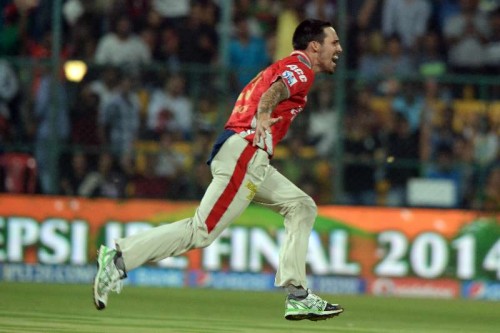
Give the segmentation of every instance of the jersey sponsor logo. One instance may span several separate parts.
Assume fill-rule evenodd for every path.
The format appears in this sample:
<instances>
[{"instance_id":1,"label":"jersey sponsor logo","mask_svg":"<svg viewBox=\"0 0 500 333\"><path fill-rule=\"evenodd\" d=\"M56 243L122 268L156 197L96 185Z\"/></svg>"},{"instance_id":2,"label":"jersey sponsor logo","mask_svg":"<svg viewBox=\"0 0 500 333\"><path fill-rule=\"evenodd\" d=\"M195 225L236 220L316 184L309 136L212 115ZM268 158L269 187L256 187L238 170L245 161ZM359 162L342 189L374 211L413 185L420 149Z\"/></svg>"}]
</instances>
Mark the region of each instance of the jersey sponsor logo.
<instances>
[{"instance_id":1,"label":"jersey sponsor logo","mask_svg":"<svg viewBox=\"0 0 500 333\"><path fill-rule=\"evenodd\" d=\"M301 69L296 65L287 65L288 68L295 72L298 76L301 82L307 82L307 77Z\"/></svg>"},{"instance_id":2,"label":"jersey sponsor logo","mask_svg":"<svg viewBox=\"0 0 500 333\"><path fill-rule=\"evenodd\" d=\"M294 84L298 82L293 73L294 72L288 71L284 71L282 75L283 78L287 80L288 84L290 87L294 85Z\"/></svg>"}]
</instances>

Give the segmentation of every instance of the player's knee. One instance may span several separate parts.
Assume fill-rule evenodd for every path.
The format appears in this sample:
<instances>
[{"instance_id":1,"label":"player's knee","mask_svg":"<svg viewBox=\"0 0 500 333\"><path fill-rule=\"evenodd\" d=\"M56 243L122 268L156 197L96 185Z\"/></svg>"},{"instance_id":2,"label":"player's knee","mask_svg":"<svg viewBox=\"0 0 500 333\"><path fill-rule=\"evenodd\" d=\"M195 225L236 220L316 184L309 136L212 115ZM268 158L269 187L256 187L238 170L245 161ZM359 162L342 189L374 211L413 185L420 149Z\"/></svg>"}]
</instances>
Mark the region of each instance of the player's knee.
<instances>
[{"instance_id":1,"label":"player's knee","mask_svg":"<svg viewBox=\"0 0 500 333\"><path fill-rule=\"evenodd\" d=\"M197 238L194 244L194 247L197 248L204 248L208 246L213 242L215 238L213 236L212 238L210 234L208 234L203 237L201 237Z\"/></svg>"},{"instance_id":2,"label":"player's knee","mask_svg":"<svg viewBox=\"0 0 500 333\"><path fill-rule=\"evenodd\" d=\"M311 197L308 197L302 201L300 207L301 205L302 214L303 214L310 218L314 221L317 215L317 210L318 210L317 206L315 202Z\"/></svg>"},{"instance_id":3,"label":"player's knee","mask_svg":"<svg viewBox=\"0 0 500 333\"><path fill-rule=\"evenodd\" d=\"M293 203L287 213L287 215L292 214L298 217L303 221L311 221L312 225L317 215L317 205L311 197L307 196L307 197L301 199Z\"/></svg>"}]
</instances>

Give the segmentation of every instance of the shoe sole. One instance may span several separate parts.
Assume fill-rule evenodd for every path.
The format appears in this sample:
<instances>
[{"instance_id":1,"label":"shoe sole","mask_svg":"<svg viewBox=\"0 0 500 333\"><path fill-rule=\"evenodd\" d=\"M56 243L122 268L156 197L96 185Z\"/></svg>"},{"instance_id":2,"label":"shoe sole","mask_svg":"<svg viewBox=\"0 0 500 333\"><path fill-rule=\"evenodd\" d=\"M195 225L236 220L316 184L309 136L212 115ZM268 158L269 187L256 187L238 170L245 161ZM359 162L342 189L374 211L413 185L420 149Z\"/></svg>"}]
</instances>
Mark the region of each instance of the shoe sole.
<instances>
[{"instance_id":1,"label":"shoe sole","mask_svg":"<svg viewBox=\"0 0 500 333\"><path fill-rule=\"evenodd\" d=\"M330 319L336 317L340 315L344 310L343 309L338 311L337 312L326 315L323 315L311 314L311 316L307 318L308 320L313 321L318 321Z\"/></svg>"},{"instance_id":2,"label":"shoe sole","mask_svg":"<svg viewBox=\"0 0 500 333\"><path fill-rule=\"evenodd\" d=\"M101 310L105 309L106 305L98 299L97 290L97 278L100 274L101 266L100 268L99 260L99 256L100 252L98 249L97 254L97 271L96 275L94 279L93 290L93 303L97 310Z\"/></svg>"},{"instance_id":3,"label":"shoe sole","mask_svg":"<svg viewBox=\"0 0 500 333\"><path fill-rule=\"evenodd\" d=\"M340 309L336 311L331 313L326 314L306 313L308 314L295 314L285 315L285 319L287 320L294 321L298 321L308 319L306 320L316 321L325 320L339 316L343 311L344 313L344 309Z\"/></svg>"}]
</instances>

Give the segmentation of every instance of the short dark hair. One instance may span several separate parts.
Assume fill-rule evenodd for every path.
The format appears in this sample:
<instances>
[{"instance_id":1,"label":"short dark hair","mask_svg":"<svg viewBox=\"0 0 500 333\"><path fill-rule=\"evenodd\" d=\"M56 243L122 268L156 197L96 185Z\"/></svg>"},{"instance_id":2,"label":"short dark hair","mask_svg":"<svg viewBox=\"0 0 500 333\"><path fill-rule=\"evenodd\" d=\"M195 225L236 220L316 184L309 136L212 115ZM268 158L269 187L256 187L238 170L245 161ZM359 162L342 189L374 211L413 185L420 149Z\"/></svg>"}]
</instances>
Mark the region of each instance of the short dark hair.
<instances>
[{"instance_id":1,"label":"short dark hair","mask_svg":"<svg viewBox=\"0 0 500 333\"><path fill-rule=\"evenodd\" d=\"M311 41L316 41L322 43L325 37L324 28L332 27L331 22L314 19L306 19L299 24L295 30L292 41L294 50L305 50Z\"/></svg>"}]
</instances>

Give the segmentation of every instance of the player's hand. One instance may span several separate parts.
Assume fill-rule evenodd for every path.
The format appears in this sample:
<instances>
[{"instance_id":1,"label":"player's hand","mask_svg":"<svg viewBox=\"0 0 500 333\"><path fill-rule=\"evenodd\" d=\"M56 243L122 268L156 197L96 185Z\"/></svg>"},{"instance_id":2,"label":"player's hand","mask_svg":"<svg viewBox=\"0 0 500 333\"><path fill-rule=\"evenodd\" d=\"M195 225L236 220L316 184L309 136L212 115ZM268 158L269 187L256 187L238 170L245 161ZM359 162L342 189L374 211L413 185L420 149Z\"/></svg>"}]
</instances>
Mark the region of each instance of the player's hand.
<instances>
[{"instance_id":1,"label":"player's hand","mask_svg":"<svg viewBox=\"0 0 500 333\"><path fill-rule=\"evenodd\" d=\"M252 145L255 146L262 140L264 140L266 136L266 133L271 133L271 127L278 122L282 120L282 117L271 118L270 115L271 114L264 113L260 114L257 120L257 126L256 124L255 134Z\"/></svg>"}]
</instances>

